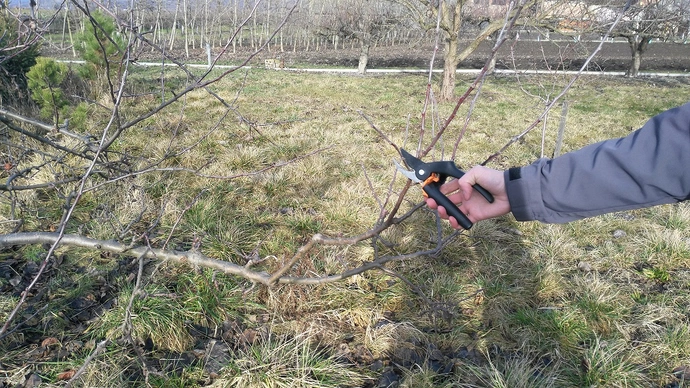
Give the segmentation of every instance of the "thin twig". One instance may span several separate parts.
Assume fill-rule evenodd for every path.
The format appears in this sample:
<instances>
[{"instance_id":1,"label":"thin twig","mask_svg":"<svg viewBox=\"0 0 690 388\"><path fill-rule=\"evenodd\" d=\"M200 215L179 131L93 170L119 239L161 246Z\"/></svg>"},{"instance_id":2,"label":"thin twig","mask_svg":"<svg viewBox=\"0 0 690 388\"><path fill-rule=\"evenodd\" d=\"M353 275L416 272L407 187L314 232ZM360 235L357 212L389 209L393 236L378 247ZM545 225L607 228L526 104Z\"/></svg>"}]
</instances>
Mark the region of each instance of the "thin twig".
<instances>
[{"instance_id":1,"label":"thin twig","mask_svg":"<svg viewBox=\"0 0 690 388\"><path fill-rule=\"evenodd\" d=\"M135 299L140 296L142 288L142 284L144 265L144 259L148 250L146 252L138 257L138 267L136 279L128 304L125 310L125 316L121 328L124 339L131 345L139 360L145 380L148 381L149 374L153 373L159 376L159 372L153 367L148 365L144 354L142 350L135 341L132 335L133 324L132 323L132 307ZM147 244L149 243L147 239Z\"/></svg>"},{"instance_id":2,"label":"thin twig","mask_svg":"<svg viewBox=\"0 0 690 388\"><path fill-rule=\"evenodd\" d=\"M26 123L48 132L56 131L67 136L77 139L90 146L94 139L91 135L80 135L67 130L67 124L59 125L53 125L49 124L11 112L5 109L0 108L0 114L8 118Z\"/></svg>"},{"instance_id":3,"label":"thin twig","mask_svg":"<svg viewBox=\"0 0 690 388\"><path fill-rule=\"evenodd\" d=\"M378 204L380 210L380 214L384 212L384 205L377 194L372 182L367 173L366 168L363 163L362 165L361 163L361 167L370 190L372 195Z\"/></svg>"},{"instance_id":4,"label":"thin twig","mask_svg":"<svg viewBox=\"0 0 690 388\"><path fill-rule=\"evenodd\" d=\"M377 132L380 137L382 138L390 145L394 148L399 155L400 153L400 149L395 142L394 142L381 130L378 127L367 115L360 110L357 110L358 114L367 121L367 122L373 130Z\"/></svg>"},{"instance_id":5,"label":"thin twig","mask_svg":"<svg viewBox=\"0 0 690 388\"><path fill-rule=\"evenodd\" d=\"M418 142L416 150L418 152L421 148L422 143L426 126L426 115L428 111L429 104L435 100L433 93L432 82L434 70L434 64L437 52L439 51L439 44L441 37L441 30L440 26L441 22L441 7L439 6L436 17L435 34L434 47L429 64L429 70L424 102L421 113L420 130Z\"/></svg>"},{"instance_id":6,"label":"thin twig","mask_svg":"<svg viewBox=\"0 0 690 388\"><path fill-rule=\"evenodd\" d=\"M71 388L73 384L77 381L86 370L89 365L96 356L103 352L106 347L110 342L110 340L106 339L98 343L96 347L92 353L85 359L81 366L67 383L66 382L65 388Z\"/></svg>"}]
</instances>

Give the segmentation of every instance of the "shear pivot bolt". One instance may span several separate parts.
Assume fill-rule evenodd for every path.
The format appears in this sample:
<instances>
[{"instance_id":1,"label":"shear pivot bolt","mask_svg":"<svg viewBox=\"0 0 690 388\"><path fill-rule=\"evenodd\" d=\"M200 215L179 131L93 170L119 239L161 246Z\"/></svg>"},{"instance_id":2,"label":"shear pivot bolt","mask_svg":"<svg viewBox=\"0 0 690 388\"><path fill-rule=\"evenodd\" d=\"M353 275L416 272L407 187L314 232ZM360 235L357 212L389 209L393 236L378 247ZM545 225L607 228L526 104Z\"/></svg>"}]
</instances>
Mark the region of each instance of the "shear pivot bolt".
<instances>
[{"instance_id":1,"label":"shear pivot bolt","mask_svg":"<svg viewBox=\"0 0 690 388\"><path fill-rule=\"evenodd\" d=\"M425 173L426 172L422 169L418 170L418 172L420 175L424 175Z\"/></svg>"}]
</instances>

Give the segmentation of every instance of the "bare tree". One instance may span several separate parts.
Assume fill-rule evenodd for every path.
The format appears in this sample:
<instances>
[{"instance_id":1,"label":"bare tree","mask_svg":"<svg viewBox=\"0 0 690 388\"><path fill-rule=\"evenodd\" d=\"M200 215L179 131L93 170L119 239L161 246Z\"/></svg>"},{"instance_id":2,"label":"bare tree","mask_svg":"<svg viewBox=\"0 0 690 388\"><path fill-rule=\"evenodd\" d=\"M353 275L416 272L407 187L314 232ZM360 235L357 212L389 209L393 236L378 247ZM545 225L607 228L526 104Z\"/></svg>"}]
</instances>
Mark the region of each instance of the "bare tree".
<instances>
[{"instance_id":1,"label":"bare tree","mask_svg":"<svg viewBox=\"0 0 690 388\"><path fill-rule=\"evenodd\" d=\"M632 57L630 66L627 75L635 78L639 72L642 56L652 41L657 40L671 40L677 36L690 11L689 2L682 0L650 0L637 2L631 5L625 17L614 32L614 36L623 37L628 41Z\"/></svg>"},{"instance_id":2,"label":"bare tree","mask_svg":"<svg viewBox=\"0 0 690 388\"><path fill-rule=\"evenodd\" d=\"M500 5L488 5L482 2L473 2L462 0L454 1L396 0L405 6L416 21L425 30L438 30L442 31L443 47L443 75L441 83L440 99L445 100L451 100L454 96L457 66L476 50L481 43L505 26L503 17L496 17L511 11L511 17L515 15L512 7L518 4L505 2ZM460 34L466 24L471 23L472 17L476 16L478 8L483 10L481 13L483 18L490 18L491 22L484 25L482 30L462 49L461 45ZM517 9L527 9L535 2L533 0L521 2Z\"/></svg>"},{"instance_id":3,"label":"bare tree","mask_svg":"<svg viewBox=\"0 0 690 388\"><path fill-rule=\"evenodd\" d=\"M110 13L126 33L128 44L121 52L119 60L108 64L118 71L105 71L109 81L103 97L96 105L104 119L95 137L85 133L61 132L70 142L57 141L44 133L46 125L30 117L14 115L0 110L0 119L15 136L9 146L17 163L3 177L5 182L0 187L0 194L8 200L11 220L20 226L22 221L21 210L31 211L32 204L20 200L25 193L43 195L50 190L63 200L63 206L52 214L47 226L21 233L16 231L0 235L0 248L32 244L44 244L49 247L33 280L22 293L19 301L0 330L0 338L9 332L19 310L47 267L50 259L58 247L80 247L103 253L113 253L137 258L139 269L130 301L130 305L140 289L145 259L168 260L184 265L202 266L242 277L256 283L272 286L279 283L318 284L337 281L366 271L377 270L398 276L385 266L388 262L437 255L459 232L445 236L438 221L434 240L426 247L410 252L398 252L395 248L382 252L379 241L383 240L384 232L404 222L424 205L419 203L406 213L401 212L410 183L397 193L393 189L394 175L387 191L382 194L371 191L380 206L376 222L363 232L352 236L332 237L317 232L277 266L263 266L259 257L247 256L244 265L203 254L194 240L188 250L176 250L168 244L181 217L206 192L202 189L177 216L167 237L151 240L157 225L167 213L161 205L159 215L144 206L121 224L107 229L100 238L82 233L72 220L90 198L98 198L100 193L110 190L137 191L134 178L151 175L153 180L162 179L172 183L179 174L192 174L200 177L228 180L257 175L321 151L314 150L287 161L278 161L258 170L223 176L209 174L205 168L212 164L211 160L189 165L182 162L187 151L203 142L230 116L254 131L257 127L244 117L232 101L227 101L213 89L214 83L242 67L225 70L210 69L200 75L191 73L185 65L166 54L166 50L150 41L134 27L133 20L118 19ZM204 93L225 108L217 124L203 130L203 134L179 147L184 136L171 129L170 142L159 157L146 159L135 153L118 149L114 144L136 130L147 120L164 111L177 108L193 92ZM161 70L160 103L153 104L151 108L134 107L126 100L145 96L134 95L128 87L132 51L137 42L158 52L163 60L174 63L187 80L179 85L165 85L166 69ZM506 38L506 34L499 34L491 53L480 73L458 100L451 115L437 126L429 139L428 123L424 122L427 107L436 106L431 89L431 70L422 114L423 122L418 135L422 157L435 147L454 119L460 106L477 96L491 61ZM295 268L299 263L312 260L329 247L350 246L368 241L374 249L371 259L361 264L345 263L341 273L322 273L313 270L307 275L295 274ZM545 109L544 113L494 155L495 157L534 128L565 93L577 77L573 77L572 81ZM120 330L125 343L131 344L138 357L143 358L132 337L130 320L127 314ZM249 18L242 20L215 60L214 64L228 51L242 27L250 22ZM503 20L501 30L508 31L520 15L519 8ZM84 4L74 3L90 23L96 23L90 11ZM104 350L110 340L102 340L95 348L87 363ZM370 121L373 130L394 147L399 147ZM265 45L248 55L244 63L249 62ZM263 43L270 41L276 34L275 30ZM146 372L147 367L144 359L141 363ZM82 365L75 377L84 370ZM362 119L369 120L362 111ZM436 111L430 117L439 117Z\"/></svg>"},{"instance_id":4,"label":"bare tree","mask_svg":"<svg viewBox=\"0 0 690 388\"><path fill-rule=\"evenodd\" d=\"M165 180L171 184L179 174L190 174L203 179L229 180L258 175L323 151L316 149L288 160L278 160L255 170L223 175L208 172L207 167L213 167L213 160L184 162L184 156L221 128L223 122L232 117L251 131L258 132L259 128L243 116L234 104L219 95L213 87L220 79L240 69L260 52L286 22L295 6L288 11L268 37L236 67L222 70L212 68L231 48L242 27L251 24L255 9L242 21L207 70L197 75L138 30L133 12L124 13L129 19L119 18L113 10L99 5L99 16L95 17L90 2L85 3L74 0L73 4L94 31L111 31L101 19L106 14L119 26L118 39L100 33L100 43L90 46L103 51L102 76L107 78L92 105L94 115L101 118L97 133L89 133L82 128L65 125L57 128L27 115L19 115L0 109L0 120L11 132L7 155L14 163L2 173L3 182L0 186L6 221L1 225L5 234L0 235L0 248L43 243L49 247L35 275L0 331L0 337L8 332L31 291L37 286L57 248L73 246L143 258L163 259L211 268L269 286L281 283L315 284L333 282L370 270L384 270L387 262L437 254L459 233L444 236L439 222L435 241L428 248L410 252L383 251L378 244L384 231L401 224L422 207L421 202L406 213L401 212L410 183L401 191L393 190L394 175L386 193L372 193L380 207L376 222L357 234L332 237L317 232L281 263L266 266L248 255L246 263L240 264L205 255L192 243L188 250L175 250L169 243L185 210L172 223L169 237L152 241L151 235L163 217L171 218L164 203L136 208L134 200L131 216L121 222L103 223L103 230L97 233L82 230L74 220L75 214L82 213L89 201L112 192L126 197L137 190L137 178L150 176L153 181ZM173 125L168 142L157 155L143 155L117 147L118 143L137 131L149 120L164 111L180 108L183 116L185 98L193 92L205 93L220 104L224 110L215 125L205 129L195 138L184 137ZM328 248L355 245L368 242L376 247L373 259L362 264L347 265L339 274L295 275L295 267L306 258ZM175 64L184 82L167 84L168 70L161 68L160 90L137 95L129 87L129 76L135 47L139 44L156 51L163 61ZM26 216L35 213L43 201L25 201L26 195L47 196L62 201L45 225L20 232ZM114 54L109 49L120 39L127 43ZM150 105L130 103L137 98L144 98ZM387 136L372 123L371 127L386 140ZM202 189L186 209L205 193ZM430 143L431 148L438 141L436 136ZM426 94L430 105L433 97Z\"/></svg>"},{"instance_id":5,"label":"bare tree","mask_svg":"<svg viewBox=\"0 0 690 388\"><path fill-rule=\"evenodd\" d=\"M616 28L607 35L612 38L624 38L628 43L631 53L631 61L626 76L636 77L639 72L642 57L652 42L657 41L671 41L682 37L687 27L690 4L687 0L645 0L638 1L595 3L566 3L561 6L544 6L539 10L542 14L542 27L555 32L578 37L583 34L595 34L602 35L607 32L619 17L621 6L625 11L623 18L616 24Z\"/></svg>"},{"instance_id":6,"label":"bare tree","mask_svg":"<svg viewBox=\"0 0 690 388\"><path fill-rule=\"evenodd\" d=\"M29 288L35 285L55 248L62 244L73 212L78 209L84 196L88 193L138 176L167 170L199 174L198 168L180 166L163 167L172 155L188 152L180 149L174 150L173 142L161 159L140 164L142 160L136 155L112 151L113 144L138 126L141 122L174 105L191 92L197 90L206 91L227 108L223 117L237 114L235 107L211 90L211 85L246 64L266 46L259 47L238 66L211 77L211 69L200 75L194 75L180 62L169 56L166 50L152 42L138 29L132 13L128 13L131 19L119 19L113 9L99 7L99 14L109 15L126 35L126 48L114 43L115 38L101 22L101 16L95 17L90 3L82 3L75 0L71 3L81 12L97 34L99 43L90 46L102 51L99 75L106 78L105 87L99 93L106 97L93 106L109 111L99 135L93 135L72 130L67 125L57 127L25 115L16 114L4 108L0 109L0 121L10 134L2 140L8 147L2 154L3 158L11 161L3 170L4 183L0 185L0 193L3 197L3 209L8 211L9 225L14 225L13 231L19 230L23 222L23 214L29 210L21 194L49 189L65 200L65 210L61 220L56 220L53 248L42 263L41 269ZM138 43L156 50L162 58L178 65L178 69L187 75L190 81L171 94L161 93L161 102L144 113L130 114L122 103L128 98L128 71L134 57L134 50ZM237 32L226 44L220 54L214 59L214 64L228 49ZM12 319L11 317L0 331L0 335L6 331ZM280 28L286 21L291 11L275 27ZM58 134L66 136L69 141L63 141L54 137ZM119 51L115 60L112 47ZM215 126L207 132L214 132L219 126ZM221 179L235 179L232 177L217 177ZM16 314L22 302L14 309ZM241 25L250 22L248 17Z\"/></svg>"},{"instance_id":7,"label":"bare tree","mask_svg":"<svg viewBox=\"0 0 690 388\"><path fill-rule=\"evenodd\" d=\"M370 49L380 40L385 37L388 32L398 21L397 13L394 8L395 4L391 4L386 1L349 0L335 2L327 8L327 13L321 16L320 28L325 36L336 36L342 40L350 40L358 42L360 47L360 52L358 64L358 71L361 75L366 72Z\"/></svg>"}]
</instances>

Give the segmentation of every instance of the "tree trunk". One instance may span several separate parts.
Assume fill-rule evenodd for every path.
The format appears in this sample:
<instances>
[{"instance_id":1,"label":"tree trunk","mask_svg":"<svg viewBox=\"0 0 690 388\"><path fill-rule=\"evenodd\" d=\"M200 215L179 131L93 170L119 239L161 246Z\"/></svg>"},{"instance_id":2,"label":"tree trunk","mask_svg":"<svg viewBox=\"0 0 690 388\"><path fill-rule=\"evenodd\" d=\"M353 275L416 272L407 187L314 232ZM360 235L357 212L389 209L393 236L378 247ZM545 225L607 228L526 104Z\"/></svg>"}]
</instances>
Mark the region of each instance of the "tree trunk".
<instances>
[{"instance_id":1,"label":"tree trunk","mask_svg":"<svg viewBox=\"0 0 690 388\"><path fill-rule=\"evenodd\" d=\"M457 67L462 58L459 54L459 32L462 26L463 19L462 10L464 1L457 1L455 2L440 2L437 11L441 13L441 28L445 31L444 44L444 65L440 96L441 101L447 101L453 99L454 93Z\"/></svg>"},{"instance_id":2,"label":"tree trunk","mask_svg":"<svg viewBox=\"0 0 690 388\"><path fill-rule=\"evenodd\" d=\"M193 50L196 49L196 37L198 29L197 24L197 19L196 15L192 17L190 23L189 21L190 26L187 30L186 28L185 31L189 30L190 31L190 35L189 40L191 42L191 46Z\"/></svg>"},{"instance_id":3,"label":"tree trunk","mask_svg":"<svg viewBox=\"0 0 690 388\"><path fill-rule=\"evenodd\" d=\"M169 50L172 51L173 50L175 38L177 23L178 14L179 10L180 0L176 1L176 5L173 19L173 23L170 34L169 46Z\"/></svg>"},{"instance_id":4,"label":"tree trunk","mask_svg":"<svg viewBox=\"0 0 690 388\"><path fill-rule=\"evenodd\" d=\"M284 46L283 29L281 28L279 32L279 43L280 51L281 53L285 51Z\"/></svg>"},{"instance_id":5,"label":"tree trunk","mask_svg":"<svg viewBox=\"0 0 690 388\"><path fill-rule=\"evenodd\" d=\"M146 10L142 9L138 14L139 20L137 21L136 22L138 26L141 26L141 28L145 28L145 27L147 20L146 18L147 14ZM137 39L135 45L136 48L138 49L142 47L142 43L143 43L141 40Z\"/></svg>"},{"instance_id":6,"label":"tree trunk","mask_svg":"<svg viewBox=\"0 0 690 388\"><path fill-rule=\"evenodd\" d=\"M266 20L263 27L265 28L265 34L266 48L268 52L271 52L271 48L270 46L271 42L269 41L271 34L270 26L271 20L270 22L271 16L271 4L270 0L268 0L266 6Z\"/></svg>"},{"instance_id":7,"label":"tree trunk","mask_svg":"<svg viewBox=\"0 0 690 388\"><path fill-rule=\"evenodd\" d=\"M204 7L203 14L204 12L203 22L202 27L201 25L200 42L199 46L208 48L210 43L209 42L210 37L212 33L209 27L213 23L209 23L208 0L204 0Z\"/></svg>"},{"instance_id":8,"label":"tree trunk","mask_svg":"<svg viewBox=\"0 0 690 388\"><path fill-rule=\"evenodd\" d=\"M188 60L189 56L189 33L188 16L187 1L183 0L183 22L184 30L183 28L184 38L184 44L186 57Z\"/></svg>"},{"instance_id":9,"label":"tree trunk","mask_svg":"<svg viewBox=\"0 0 690 388\"><path fill-rule=\"evenodd\" d=\"M154 24L152 40L155 44L164 45L161 38L161 10L162 6L161 5L162 1L157 1L156 9L156 13L155 24ZM154 49L154 45L151 48L152 52Z\"/></svg>"},{"instance_id":10,"label":"tree trunk","mask_svg":"<svg viewBox=\"0 0 690 388\"><path fill-rule=\"evenodd\" d=\"M71 50L74 58L78 57L77 56L72 31L69 14L69 3L66 3L65 10L65 18L64 20L66 24L66 29L68 33L70 42ZM64 30L65 26L63 26L63 41L64 39Z\"/></svg>"},{"instance_id":11,"label":"tree trunk","mask_svg":"<svg viewBox=\"0 0 690 388\"><path fill-rule=\"evenodd\" d=\"M453 99L456 80L456 75L457 67L460 61L458 50L459 43L457 34L453 34L446 38L444 46L445 48L443 74L440 95L441 100L448 101Z\"/></svg>"},{"instance_id":12,"label":"tree trunk","mask_svg":"<svg viewBox=\"0 0 690 388\"><path fill-rule=\"evenodd\" d=\"M636 35L632 35L627 37L629 45L631 50L632 58L631 64L627 74L628 77L637 77L639 74L639 70L641 62L642 55L646 50L651 39L645 36Z\"/></svg>"},{"instance_id":13,"label":"tree trunk","mask_svg":"<svg viewBox=\"0 0 690 388\"><path fill-rule=\"evenodd\" d=\"M61 42L60 49L64 49L66 34L66 29L68 17L68 9L69 3L67 3L67 5L64 10L64 15L62 29Z\"/></svg>"},{"instance_id":14,"label":"tree trunk","mask_svg":"<svg viewBox=\"0 0 690 388\"><path fill-rule=\"evenodd\" d=\"M369 43L362 41L361 45L361 49L359 58L358 67L358 73L362 75L366 73L367 66L370 46Z\"/></svg>"},{"instance_id":15,"label":"tree trunk","mask_svg":"<svg viewBox=\"0 0 690 388\"><path fill-rule=\"evenodd\" d=\"M250 34L251 46L253 50L256 46L256 41L255 43L257 24L256 17L253 17L252 20L252 24L250 28Z\"/></svg>"},{"instance_id":16,"label":"tree trunk","mask_svg":"<svg viewBox=\"0 0 690 388\"><path fill-rule=\"evenodd\" d=\"M234 0L233 9L233 17L232 15L233 23L233 27L231 33L232 34L233 33L239 28L238 23L238 2ZM235 53L236 52L237 40L240 39L240 43L242 38L241 33L237 35L237 36L232 42L233 49L233 53Z\"/></svg>"}]
</instances>

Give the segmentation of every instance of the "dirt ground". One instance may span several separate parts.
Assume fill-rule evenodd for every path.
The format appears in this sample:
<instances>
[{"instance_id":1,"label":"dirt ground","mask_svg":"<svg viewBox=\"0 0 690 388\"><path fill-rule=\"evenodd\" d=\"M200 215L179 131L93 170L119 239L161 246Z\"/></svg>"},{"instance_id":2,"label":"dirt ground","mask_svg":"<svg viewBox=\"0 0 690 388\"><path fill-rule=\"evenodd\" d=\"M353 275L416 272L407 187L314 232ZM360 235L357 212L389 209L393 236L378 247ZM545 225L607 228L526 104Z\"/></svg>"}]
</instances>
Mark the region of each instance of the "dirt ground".
<instances>
[{"instance_id":1,"label":"dirt ground","mask_svg":"<svg viewBox=\"0 0 690 388\"><path fill-rule=\"evenodd\" d=\"M579 69L588 57L598 46L598 42L592 41L578 42L564 39L555 41L507 41L500 49L497 58L497 69L563 69L570 70ZM255 59L256 65L266 58L283 58L286 66L292 67L321 65L357 67L359 52L358 47L335 50L331 49L316 51L288 51L280 52L274 48L262 53ZM661 71L686 72L690 71L690 44L654 42L643 55L640 70L644 72ZM369 68L411 67L416 68L427 68L433 53L433 46L417 46L402 45L393 47L375 47L370 50ZM590 63L587 70L594 71L627 71L631 62L631 52L627 42L605 42L600 51ZM488 42L483 44L466 60L460 63L459 68L481 68L489 54L492 43ZM441 51L436 55L435 66L441 68L443 55ZM241 53L229 54L229 58L241 58Z\"/></svg>"},{"instance_id":2,"label":"dirt ground","mask_svg":"<svg viewBox=\"0 0 690 388\"><path fill-rule=\"evenodd\" d=\"M531 37L527 39L506 41L498 51L496 68L528 70L536 69L549 70L578 70L599 44L596 37L577 41L572 37L560 36L548 41L539 41ZM357 68L360 48L348 44L343 48L326 48L305 50L284 46L282 52L277 44L272 44L254 57L249 64L255 66L263 66L265 59L281 58L286 67L304 67L333 66ZM434 49L431 44L402 44L394 46L375 46L370 51L368 68L428 68ZM690 72L690 44L658 42L652 42L643 54L640 68L640 72ZM628 71L632 58L628 42L618 40L604 43L601 49L589 64L587 71ZM475 52L459 64L459 68L478 69L482 67L488 57L494 42L486 41ZM183 50L178 49L167 54L184 63L206 63L207 55L204 49L190 49L188 58ZM236 47L234 53L232 48L222 55L219 63L241 64L255 50L249 47ZM135 54L137 61L160 61L160 54L143 51ZM60 52L53 47L45 49L43 55L73 59L68 51ZM443 47L435 55L434 68L443 68ZM217 56L221 50L218 46L212 50L212 55ZM470 41L464 41L461 48L467 45Z\"/></svg>"}]
</instances>

